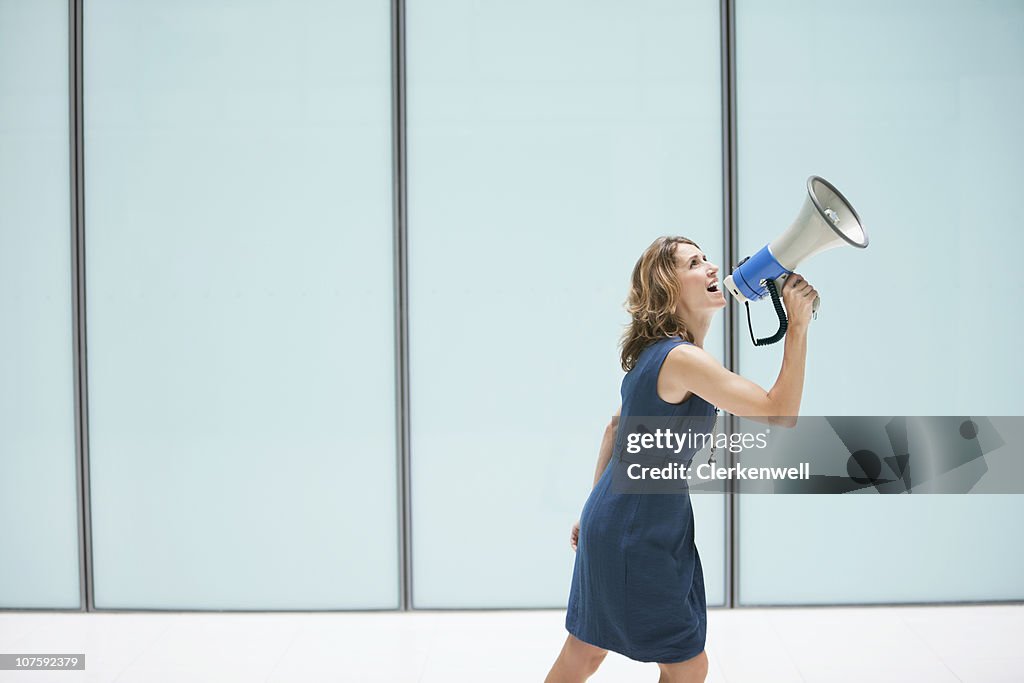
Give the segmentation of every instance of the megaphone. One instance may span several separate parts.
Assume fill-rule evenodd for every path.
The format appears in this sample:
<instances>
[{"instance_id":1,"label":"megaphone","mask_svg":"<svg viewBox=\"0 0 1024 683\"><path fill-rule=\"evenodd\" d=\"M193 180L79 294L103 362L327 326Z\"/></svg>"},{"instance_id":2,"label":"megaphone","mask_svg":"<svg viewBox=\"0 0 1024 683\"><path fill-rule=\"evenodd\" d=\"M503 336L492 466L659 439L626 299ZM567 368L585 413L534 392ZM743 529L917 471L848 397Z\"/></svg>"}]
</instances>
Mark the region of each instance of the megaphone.
<instances>
[{"instance_id":1,"label":"megaphone","mask_svg":"<svg viewBox=\"0 0 1024 683\"><path fill-rule=\"evenodd\" d=\"M797 218L784 233L753 255L742 260L730 276L725 277L724 285L733 296L747 306L748 327L755 347L775 343L785 335L788 323L779 294L787 278L799 264L811 256L836 247L848 245L861 249L868 247L868 236L856 212L843 195L830 183L821 177L812 175L806 180L807 196ZM769 338L755 339L750 319L749 302L763 299L766 295L771 297L779 319L779 330ZM812 307L816 314L821 299L816 297Z\"/></svg>"}]
</instances>

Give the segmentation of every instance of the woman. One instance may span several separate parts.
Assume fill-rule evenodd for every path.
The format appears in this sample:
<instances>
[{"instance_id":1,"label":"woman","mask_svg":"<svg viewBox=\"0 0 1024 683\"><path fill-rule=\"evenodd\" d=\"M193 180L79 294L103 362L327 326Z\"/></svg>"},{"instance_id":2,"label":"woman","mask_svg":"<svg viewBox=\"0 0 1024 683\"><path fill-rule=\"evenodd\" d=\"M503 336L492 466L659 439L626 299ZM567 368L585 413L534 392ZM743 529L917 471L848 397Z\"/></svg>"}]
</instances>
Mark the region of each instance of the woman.
<instances>
[{"instance_id":1,"label":"woman","mask_svg":"<svg viewBox=\"0 0 1024 683\"><path fill-rule=\"evenodd\" d=\"M710 417L719 408L734 415L767 418L798 415L803 387L807 329L817 291L798 274L789 276L781 294L789 319L782 367L774 386L768 391L726 369L702 348L715 313L727 304L716 266L708 260L695 242L683 237L661 237L648 247L634 267L627 307L632 317L622 340L621 364L626 373L621 387L622 404L606 429L598 458L594 487L571 534L570 545L577 551L566 618L567 639L545 683L582 682L594 673L610 649L638 661L657 662L661 671L660 683L704 681L708 667L705 652L706 606L701 562L693 540L693 516L688 493L665 495L617 493L611 490L610 459L622 444L616 442L618 417L639 416ZM693 451L683 454L683 462L693 457Z\"/></svg>"}]
</instances>

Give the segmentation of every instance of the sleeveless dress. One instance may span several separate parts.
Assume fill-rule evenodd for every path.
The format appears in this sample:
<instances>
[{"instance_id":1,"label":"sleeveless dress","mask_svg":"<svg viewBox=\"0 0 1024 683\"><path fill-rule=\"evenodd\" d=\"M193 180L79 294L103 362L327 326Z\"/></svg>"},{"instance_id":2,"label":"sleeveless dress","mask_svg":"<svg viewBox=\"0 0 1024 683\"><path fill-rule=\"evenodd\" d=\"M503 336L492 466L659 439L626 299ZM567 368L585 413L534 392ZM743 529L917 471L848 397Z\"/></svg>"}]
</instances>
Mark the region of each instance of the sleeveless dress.
<instances>
[{"instance_id":1,"label":"sleeveless dress","mask_svg":"<svg viewBox=\"0 0 1024 683\"><path fill-rule=\"evenodd\" d=\"M638 661L666 663L685 661L704 651L706 631L706 600L701 562L694 540L693 513L687 488L676 494L615 493L611 488L613 463L625 443L620 427L609 464L583 507L565 624L567 631L582 641ZM685 341L677 336L651 343L639 354L636 365L623 377L620 425L627 416L679 416L708 417L708 431L717 408L695 394L680 404L665 403L657 394L658 373L669 351ZM681 454L684 462L692 459L695 448Z\"/></svg>"}]
</instances>

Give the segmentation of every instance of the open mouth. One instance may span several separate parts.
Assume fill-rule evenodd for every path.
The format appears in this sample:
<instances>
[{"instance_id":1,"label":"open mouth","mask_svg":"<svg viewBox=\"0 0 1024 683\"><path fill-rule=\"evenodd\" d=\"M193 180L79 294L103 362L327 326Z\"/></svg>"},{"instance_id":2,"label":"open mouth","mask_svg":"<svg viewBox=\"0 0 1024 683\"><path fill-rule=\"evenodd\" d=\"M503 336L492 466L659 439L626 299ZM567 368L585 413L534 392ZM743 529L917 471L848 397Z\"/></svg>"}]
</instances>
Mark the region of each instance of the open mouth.
<instances>
[{"instance_id":1,"label":"open mouth","mask_svg":"<svg viewBox=\"0 0 1024 683\"><path fill-rule=\"evenodd\" d=\"M717 282L713 282L707 287L707 291L712 292L717 292L719 291L719 287Z\"/></svg>"}]
</instances>

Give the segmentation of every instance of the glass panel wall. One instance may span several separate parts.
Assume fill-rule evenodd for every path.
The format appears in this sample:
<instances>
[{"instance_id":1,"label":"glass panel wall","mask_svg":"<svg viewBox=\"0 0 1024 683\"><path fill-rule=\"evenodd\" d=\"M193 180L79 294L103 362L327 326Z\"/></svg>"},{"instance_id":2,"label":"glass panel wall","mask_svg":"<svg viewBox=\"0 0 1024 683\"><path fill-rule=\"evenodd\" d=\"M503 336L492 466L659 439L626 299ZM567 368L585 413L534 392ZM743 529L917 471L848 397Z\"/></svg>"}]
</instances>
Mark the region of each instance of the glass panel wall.
<instances>
[{"instance_id":1,"label":"glass panel wall","mask_svg":"<svg viewBox=\"0 0 1024 683\"><path fill-rule=\"evenodd\" d=\"M603 429L620 402L617 340L628 318L622 308L634 262L653 239L666 233L691 236L719 263L722 255L719 18L718 2L599 4L560 2L477 3L464 0L425 1L407 1L408 71L409 247L413 590L415 607L565 607L574 562L568 534L590 491ZM724 596L724 506L721 497L693 497L710 604L721 604ZM722 331L717 327L707 341L707 349L721 358Z\"/></svg>"},{"instance_id":2,"label":"glass panel wall","mask_svg":"<svg viewBox=\"0 0 1024 683\"><path fill-rule=\"evenodd\" d=\"M229 3L98 0L85 3L85 137L90 446L96 603L99 608L219 609L305 609L396 608L399 600L395 433L391 155L390 21L388 3L245 2Z\"/></svg>"},{"instance_id":3,"label":"glass panel wall","mask_svg":"<svg viewBox=\"0 0 1024 683\"><path fill-rule=\"evenodd\" d=\"M91 0L84 4L86 274L92 534L97 607L116 609L389 609L399 605L392 207L390 6L364 0L339 6L262 0L244 5ZM719 2L598 4L407 0L409 271L413 607L564 607L573 566L567 535L589 492L602 429L619 403L618 342L630 269L644 247L661 234L687 234L722 264ZM1024 319L1010 299L1022 238L1006 202L1023 180L1024 6L1001 2L864 5L803 0L783 6L736 0L740 255L750 254L791 224L811 173L826 177L851 198L872 237L867 252L838 248L799 268L821 292L823 307L810 332L804 415L1020 415L1023 368L1011 361ZM0 339L0 541L14 560L0 566L0 608L75 608L80 606L72 353L67 3L0 3L0 313L14 334ZM1024 551L1005 541L1024 531L1022 496L743 497L738 508L740 603L744 605L1023 599ZM724 603L726 531L723 499L693 497L709 605ZM740 372L768 388L778 372L783 345L754 349L740 320ZM755 330L774 330L770 304L754 305ZM722 328L714 327L706 348L722 358Z\"/></svg>"},{"instance_id":4,"label":"glass panel wall","mask_svg":"<svg viewBox=\"0 0 1024 683\"><path fill-rule=\"evenodd\" d=\"M1019 133L1024 107L1024 5L1002 2L852 3L835 0L768 4L737 1L739 235L742 254L753 253L791 224L803 202L805 178L817 173L835 184L858 210L871 238L866 251L841 248L814 257L799 269L822 295L821 313L810 326L803 415L1021 415L1024 366L1014 361L1024 316L1006 294L1018 290L1016 260L1024 245L1007 203L1024 181L1024 141ZM744 604L895 602L1024 599L1024 549L1008 540L1024 533L1024 496L875 496L850 497L747 496L742 499L739 520L740 601ZM773 383L781 362L782 345L754 349L742 331L740 372L767 387ZM761 329L771 326L771 305L757 304Z\"/></svg>"},{"instance_id":5,"label":"glass panel wall","mask_svg":"<svg viewBox=\"0 0 1024 683\"><path fill-rule=\"evenodd\" d=\"M4 331L0 338L0 546L4 560L0 564L0 607L32 609L80 607L78 503L76 474L70 209L68 21L67 2L42 1L34 2L0 2L0 316Z\"/></svg>"}]
</instances>

